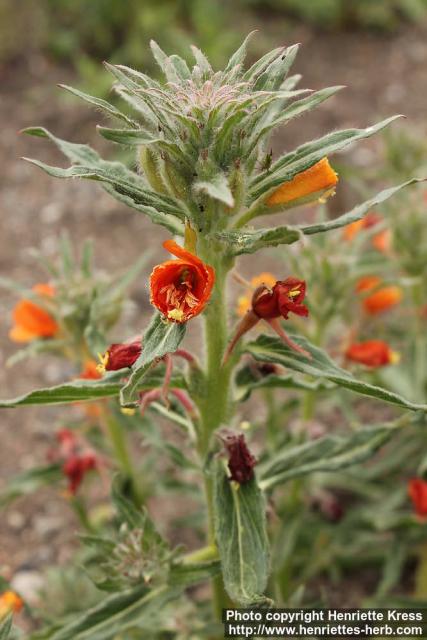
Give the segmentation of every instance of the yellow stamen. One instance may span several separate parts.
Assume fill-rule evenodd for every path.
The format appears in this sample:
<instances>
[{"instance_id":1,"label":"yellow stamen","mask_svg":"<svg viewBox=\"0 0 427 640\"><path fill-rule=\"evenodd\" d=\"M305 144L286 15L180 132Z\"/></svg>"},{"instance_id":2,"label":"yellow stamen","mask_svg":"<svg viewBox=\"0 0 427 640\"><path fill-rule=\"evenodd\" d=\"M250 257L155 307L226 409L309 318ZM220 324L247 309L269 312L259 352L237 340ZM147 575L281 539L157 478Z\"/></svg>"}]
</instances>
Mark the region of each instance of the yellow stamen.
<instances>
[{"instance_id":1,"label":"yellow stamen","mask_svg":"<svg viewBox=\"0 0 427 640\"><path fill-rule=\"evenodd\" d=\"M293 289L288 292L288 296L290 297L294 297L298 296L301 292L299 288L295 289Z\"/></svg>"},{"instance_id":2,"label":"yellow stamen","mask_svg":"<svg viewBox=\"0 0 427 640\"><path fill-rule=\"evenodd\" d=\"M107 350L104 354L98 353L99 363L96 367L97 371L102 374L106 374L106 369L109 359L109 353Z\"/></svg>"},{"instance_id":3,"label":"yellow stamen","mask_svg":"<svg viewBox=\"0 0 427 640\"><path fill-rule=\"evenodd\" d=\"M168 319L180 322L183 320L184 316L184 311L181 309L173 309L169 311L167 315Z\"/></svg>"},{"instance_id":4,"label":"yellow stamen","mask_svg":"<svg viewBox=\"0 0 427 640\"><path fill-rule=\"evenodd\" d=\"M328 198L334 196L336 192L336 188L332 188L323 193L321 197L319 197L318 202L321 204L325 204Z\"/></svg>"}]
</instances>

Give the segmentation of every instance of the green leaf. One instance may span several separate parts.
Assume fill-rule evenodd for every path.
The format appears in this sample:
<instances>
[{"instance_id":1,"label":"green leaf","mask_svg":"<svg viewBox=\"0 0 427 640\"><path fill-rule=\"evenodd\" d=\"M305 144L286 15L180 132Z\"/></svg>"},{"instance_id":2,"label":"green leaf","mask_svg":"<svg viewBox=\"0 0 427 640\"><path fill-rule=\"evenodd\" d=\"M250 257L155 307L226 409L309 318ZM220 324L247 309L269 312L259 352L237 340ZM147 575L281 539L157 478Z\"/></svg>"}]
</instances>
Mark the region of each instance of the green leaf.
<instances>
[{"instance_id":1,"label":"green leaf","mask_svg":"<svg viewBox=\"0 0 427 640\"><path fill-rule=\"evenodd\" d=\"M169 577L169 583L173 586L182 586L187 587L200 582L204 582L220 574L221 570L220 561L214 560L209 562L185 564L184 563L172 565Z\"/></svg>"},{"instance_id":2,"label":"green leaf","mask_svg":"<svg viewBox=\"0 0 427 640\"><path fill-rule=\"evenodd\" d=\"M165 321L160 314L156 313L154 317L143 337L143 348L140 356L132 368L132 373L127 383L121 390L121 404L124 406L135 406L135 397L143 380L152 366L167 354L176 351L185 334L187 324L183 324Z\"/></svg>"},{"instance_id":3,"label":"green leaf","mask_svg":"<svg viewBox=\"0 0 427 640\"><path fill-rule=\"evenodd\" d=\"M214 489L215 534L220 556L224 583L226 589L232 600L241 605L245 606L268 601L263 595L266 588L269 572L269 547L266 529L266 507L263 495L258 487L255 479L240 485L230 482L222 461L217 461L215 468Z\"/></svg>"},{"instance_id":4,"label":"green leaf","mask_svg":"<svg viewBox=\"0 0 427 640\"><path fill-rule=\"evenodd\" d=\"M278 90L284 81L288 72L292 65L298 52L299 44L295 44L287 48L271 62L264 72L258 77L254 85L254 90Z\"/></svg>"},{"instance_id":5,"label":"green leaf","mask_svg":"<svg viewBox=\"0 0 427 640\"><path fill-rule=\"evenodd\" d=\"M228 181L225 175L221 173L214 175L210 181L204 180L195 182L192 187L195 193L204 193L211 198L221 202L230 207L234 207L234 199L229 186Z\"/></svg>"},{"instance_id":6,"label":"green leaf","mask_svg":"<svg viewBox=\"0 0 427 640\"><path fill-rule=\"evenodd\" d=\"M398 114L365 129L350 129L331 133L317 140L302 145L295 150L284 155L275 162L270 169L259 174L252 182L251 201L266 197L276 188L286 181L290 181L294 176L309 168L324 157L340 151L349 145L359 140L367 138L377 133L400 117Z\"/></svg>"},{"instance_id":7,"label":"green leaf","mask_svg":"<svg viewBox=\"0 0 427 640\"><path fill-rule=\"evenodd\" d=\"M298 228L289 226L281 226L274 228L233 230L229 230L215 233L215 237L221 241L227 244L229 253L233 255L250 254L267 247L275 247L284 244L291 244L297 241L301 238L301 232Z\"/></svg>"},{"instance_id":8,"label":"green leaf","mask_svg":"<svg viewBox=\"0 0 427 640\"><path fill-rule=\"evenodd\" d=\"M349 372L336 365L324 351L308 342L304 337L292 335L292 339L310 353L313 358L309 359L286 345L280 339L261 334L256 341L246 345L245 351L251 354L256 360L280 364L289 369L318 378L322 378L361 395L372 397L412 411L427 411L427 405L414 403L393 392L357 379Z\"/></svg>"},{"instance_id":9,"label":"green leaf","mask_svg":"<svg viewBox=\"0 0 427 640\"><path fill-rule=\"evenodd\" d=\"M235 378L236 396L236 400L240 402L247 400L253 391L261 389L274 388L296 389L300 390L319 391L329 389L334 386L326 382L320 380L312 382L298 378L290 374L284 375L270 374L263 374L254 370L252 366L248 365L239 370Z\"/></svg>"},{"instance_id":10,"label":"green leaf","mask_svg":"<svg viewBox=\"0 0 427 640\"><path fill-rule=\"evenodd\" d=\"M146 145L160 142L161 138L155 138L142 129L115 129L98 125L97 130L105 139L110 140L119 144L134 146Z\"/></svg>"},{"instance_id":11,"label":"green leaf","mask_svg":"<svg viewBox=\"0 0 427 640\"><path fill-rule=\"evenodd\" d=\"M70 178L77 177L95 180L103 183L103 188L115 198L131 207L148 215L154 223L164 226L174 233L183 235L183 224L173 217L184 219L185 215L178 205L173 199L150 190L142 178L118 162L105 161L92 149L86 145L71 143L58 138L42 127L32 127L23 131L27 134L42 137L49 138L74 165L66 169L51 166L33 159L23 158L34 164L53 177L62 178Z\"/></svg>"},{"instance_id":12,"label":"green leaf","mask_svg":"<svg viewBox=\"0 0 427 640\"><path fill-rule=\"evenodd\" d=\"M12 629L12 625L13 615L9 614L6 619L5 621L0 624L0 640L8 640L9 638L10 633Z\"/></svg>"},{"instance_id":13,"label":"green leaf","mask_svg":"<svg viewBox=\"0 0 427 640\"><path fill-rule=\"evenodd\" d=\"M212 68L207 58L200 49L193 45L190 45L191 49L197 65L204 76L208 77L212 72Z\"/></svg>"},{"instance_id":14,"label":"green leaf","mask_svg":"<svg viewBox=\"0 0 427 640\"><path fill-rule=\"evenodd\" d=\"M236 65L242 65L245 59L248 45L253 36L257 33L257 30L254 30L248 34L245 39L241 45L233 54L230 58L224 71L225 74L233 70Z\"/></svg>"},{"instance_id":15,"label":"green leaf","mask_svg":"<svg viewBox=\"0 0 427 640\"><path fill-rule=\"evenodd\" d=\"M419 179L413 178L399 185L383 190L372 198L358 205L348 212L332 220L329 220L314 224L306 225L297 227L306 235L310 235L325 232L345 226L363 218L372 208L379 205L399 191L404 188L415 183L424 181L424 179Z\"/></svg>"},{"instance_id":16,"label":"green leaf","mask_svg":"<svg viewBox=\"0 0 427 640\"><path fill-rule=\"evenodd\" d=\"M62 478L62 473L60 465L55 464L51 464L46 466L34 468L17 475L8 480L6 487L0 493L0 506L4 506L18 497L32 493L41 487L53 484Z\"/></svg>"},{"instance_id":17,"label":"green leaf","mask_svg":"<svg viewBox=\"0 0 427 640\"><path fill-rule=\"evenodd\" d=\"M140 630L151 630L158 613L172 600L178 598L183 588L164 585L151 591L143 584L110 596L82 615L75 617L72 621L61 628L54 628L51 632L41 631L30 636L31 640L112 640L119 637L129 629L136 627Z\"/></svg>"},{"instance_id":18,"label":"green leaf","mask_svg":"<svg viewBox=\"0 0 427 640\"><path fill-rule=\"evenodd\" d=\"M124 114L113 105L108 102L108 101L92 96L74 88L66 85L60 84L59 87L69 92L87 102L104 111L110 115L127 123L129 126L134 127L138 126L133 120Z\"/></svg>"},{"instance_id":19,"label":"green leaf","mask_svg":"<svg viewBox=\"0 0 427 640\"><path fill-rule=\"evenodd\" d=\"M77 379L74 381L51 387L35 390L28 393L9 400L0 400L0 408L10 408L22 405L39 405L62 404L78 402L98 400L99 399L118 396L122 387L122 377L127 374L122 370L120 373L116 372L109 374L98 380L89 380ZM138 391L142 391L161 387L164 377L154 372L138 382ZM174 376L172 383L173 387L182 387L186 385L181 376Z\"/></svg>"},{"instance_id":20,"label":"green leaf","mask_svg":"<svg viewBox=\"0 0 427 640\"><path fill-rule=\"evenodd\" d=\"M301 445L292 447L288 445L271 459L259 467L260 487L265 490L270 489L293 478L316 472L331 472L363 462L372 457L390 438L397 427L391 426L377 426L360 429L347 436L329 435L313 440Z\"/></svg>"}]
</instances>

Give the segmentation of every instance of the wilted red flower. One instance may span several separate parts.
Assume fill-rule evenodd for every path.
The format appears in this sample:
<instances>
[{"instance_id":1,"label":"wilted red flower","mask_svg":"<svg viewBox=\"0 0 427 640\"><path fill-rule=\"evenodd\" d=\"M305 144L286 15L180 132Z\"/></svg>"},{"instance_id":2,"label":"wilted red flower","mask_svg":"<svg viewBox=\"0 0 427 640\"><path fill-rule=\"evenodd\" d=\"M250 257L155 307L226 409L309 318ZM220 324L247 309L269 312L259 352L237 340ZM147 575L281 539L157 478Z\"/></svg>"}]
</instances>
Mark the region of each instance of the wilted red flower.
<instances>
[{"instance_id":1,"label":"wilted red flower","mask_svg":"<svg viewBox=\"0 0 427 640\"><path fill-rule=\"evenodd\" d=\"M57 323L53 317L43 308L31 300L23 299L15 305L12 316L14 324L9 333L10 338L15 342L29 342L36 339L43 338L53 338L58 332L59 328ZM52 286L48 284L38 284L33 287L33 291L42 297L51 297L55 294Z\"/></svg>"},{"instance_id":2,"label":"wilted red flower","mask_svg":"<svg viewBox=\"0 0 427 640\"><path fill-rule=\"evenodd\" d=\"M241 320L232 339L229 344L224 357L224 363L227 361L239 339L257 324L261 319L265 320L288 346L310 359L312 355L290 339L284 330L278 319L281 318L288 319L290 312L306 317L309 313L308 309L303 303L306 293L306 282L291 276L282 281L277 281L272 288L265 285L258 287L253 294L250 309Z\"/></svg>"},{"instance_id":3,"label":"wilted red flower","mask_svg":"<svg viewBox=\"0 0 427 640\"><path fill-rule=\"evenodd\" d=\"M237 314L240 316L244 316L251 307L251 300L254 290L260 286L265 285L271 288L274 286L277 281L274 275L268 272L263 272L258 275L253 277L250 281L250 287L245 293L245 295L239 296L237 303Z\"/></svg>"},{"instance_id":4,"label":"wilted red flower","mask_svg":"<svg viewBox=\"0 0 427 640\"><path fill-rule=\"evenodd\" d=\"M419 478L413 478L409 480L408 487L408 493L413 503L413 505L417 515L423 518L427 518L427 482Z\"/></svg>"},{"instance_id":5,"label":"wilted red flower","mask_svg":"<svg viewBox=\"0 0 427 640\"><path fill-rule=\"evenodd\" d=\"M79 439L74 432L66 428L62 428L55 435L59 445L48 452L48 459L51 461L61 465L62 471L68 479L68 489L71 494L75 495L87 472L97 468L98 464L98 458L94 452L88 449L84 442Z\"/></svg>"},{"instance_id":6,"label":"wilted red flower","mask_svg":"<svg viewBox=\"0 0 427 640\"><path fill-rule=\"evenodd\" d=\"M206 264L195 255L181 247L171 239L163 243L163 247L178 258L177 260L169 260L155 267L150 277L151 302L167 319L174 322L183 323L202 312L209 300L215 279L215 273L213 268Z\"/></svg>"},{"instance_id":7,"label":"wilted red flower","mask_svg":"<svg viewBox=\"0 0 427 640\"><path fill-rule=\"evenodd\" d=\"M250 452L248 448L243 434L239 435L231 433L227 434L221 436L228 455L228 466L231 479L239 484L243 484L251 480L254 476L254 467L257 463L256 459Z\"/></svg>"},{"instance_id":8,"label":"wilted red flower","mask_svg":"<svg viewBox=\"0 0 427 640\"><path fill-rule=\"evenodd\" d=\"M75 495L83 480L85 475L88 471L93 470L97 467L97 459L94 453L84 453L86 454L72 455L63 463L62 470L67 477L69 482L68 486L69 492L73 495Z\"/></svg>"},{"instance_id":9,"label":"wilted red flower","mask_svg":"<svg viewBox=\"0 0 427 640\"><path fill-rule=\"evenodd\" d=\"M328 159L325 157L314 165L296 175L290 180L285 182L268 197L267 202L269 206L285 204L305 198L310 195L314 196L318 194L324 198L334 193L334 188L338 181L338 176L329 163Z\"/></svg>"},{"instance_id":10,"label":"wilted red flower","mask_svg":"<svg viewBox=\"0 0 427 640\"><path fill-rule=\"evenodd\" d=\"M344 227L343 232L343 236L345 240L350 241L359 234L361 230L367 229L377 224L382 220L381 216L374 212L370 212L361 219L354 222Z\"/></svg>"},{"instance_id":11,"label":"wilted red flower","mask_svg":"<svg viewBox=\"0 0 427 640\"><path fill-rule=\"evenodd\" d=\"M369 367L376 368L397 363L399 359L399 354L393 351L387 343L381 340L369 340L363 342L353 343L348 347L345 353L346 358L354 362L365 365Z\"/></svg>"},{"instance_id":12,"label":"wilted red flower","mask_svg":"<svg viewBox=\"0 0 427 640\"><path fill-rule=\"evenodd\" d=\"M392 284L391 286L382 287L366 297L363 301L364 310L371 315L376 315L388 310L399 303L403 297L403 293L401 288Z\"/></svg>"},{"instance_id":13,"label":"wilted red flower","mask_svg":"<svg viewBox=\"0 0 427 640\"><path fill-rule=\"evenodd\" d=\"M99 353L100 362L97 366L97 370L101 373L105 373L105 371L114 371L132 367L140 355L142 350L141 338L129 343L120 343L112 344L103 355Z\"/></svg>"},{"instance_id":14,"label":"wilted red flower","mask_svg":"<svg viewBox=\"0 0 427 640\"><path fill-rule=\"evenodd\" d=\"M254 293L252 299L252 311L260 318L269 319L282 317L287 320L290 312L300 316L308 316L308 309L303 303L306 292L306 282L294 277L289 277L282 281L277 281L272 289L264 285L258 288Z\"/></svg>"},{"instance_id":15,"label":"wilted red flower","mask_svg":"<svg viewBox=\"0 0 427 640\"><path fill-rule=\"evenodd\" d=\"M24 605L23 601L15 592L11 590L7 590L0 595L0 620L5 617L11 613L19 613L22 609Z\"/></svg>"}]
</instances>

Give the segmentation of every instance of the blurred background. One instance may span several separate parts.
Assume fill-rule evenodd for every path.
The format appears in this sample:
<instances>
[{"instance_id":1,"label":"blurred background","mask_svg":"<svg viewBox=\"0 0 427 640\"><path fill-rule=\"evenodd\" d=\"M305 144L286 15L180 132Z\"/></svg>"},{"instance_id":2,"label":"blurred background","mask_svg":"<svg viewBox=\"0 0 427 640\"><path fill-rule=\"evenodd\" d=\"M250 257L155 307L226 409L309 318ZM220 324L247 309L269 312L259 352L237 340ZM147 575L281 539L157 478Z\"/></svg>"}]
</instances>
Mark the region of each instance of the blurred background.
<instances>
[{"instance_id":1,"label":"blurred background","mask_svg":"<svg viewBox=\"0 0 427 640\"><path fill-rule=\"evenodd\" d=\"M0 114L2 125L0 140L0 205L2 221L0 240L0 273L30 286L46 277L35 269L31 247L50 257L56 255L60 231L67 230L74 245L78 248L88 236L94 238L97 267L107 270L125 268L148 247L156 247L165 234L135 212L128 212L93 184L74 181L56 181L20 160L20 156L36 157L55 165L64 162L48 143L19 135L19 130L31 125L43 125L59 136L76 142L89 143L108 156L119 151L98 138L94 128L102 116L55 87L57 82L72 85L95 96L110 96L111 76L102 68L102 61L125 64L157 75L148 44L153 37L167 53L176 52L187 58L192 42L204 51L218 68L250 30L259 29L250 52L251 59L279 45L301 42L302 46L293 71L304 75L301 86L313 89L344 83L348 88L315 112L289 126L274 144L285 149L336 128L365 126L394 113L406 114L412 130L424 132L427 109L427 0L236 0L227 3L213 0L0 0ZM60 498L39 491L35 496L20 501L7 510L0 524L0 573L5 575L34 573L39 567L68 559L74 534L73 523ZM56 409L27 409L0 414L1 439L0 464L3 479L33 465L46 449L46 435ZM57 361L46 360L42 370L38 359L12 369L3 366L16 347L9 342L10 311L16 299L0 289L0 381L2 397L17 395L32 387L56 383L68 374ZM375 160L381 139L367 141L345 157L348 165L368 169ZM144 277L134 286L133 307L128 310L127 324L139 325L138 316L149 309ZM356 195L343 183L331 206L341 212L353 204ZM242 271L249 276L262 269L251 258L242 261ZM147 265L147 274L158 257L154 255Z\"/></svg>"}]
</instances>

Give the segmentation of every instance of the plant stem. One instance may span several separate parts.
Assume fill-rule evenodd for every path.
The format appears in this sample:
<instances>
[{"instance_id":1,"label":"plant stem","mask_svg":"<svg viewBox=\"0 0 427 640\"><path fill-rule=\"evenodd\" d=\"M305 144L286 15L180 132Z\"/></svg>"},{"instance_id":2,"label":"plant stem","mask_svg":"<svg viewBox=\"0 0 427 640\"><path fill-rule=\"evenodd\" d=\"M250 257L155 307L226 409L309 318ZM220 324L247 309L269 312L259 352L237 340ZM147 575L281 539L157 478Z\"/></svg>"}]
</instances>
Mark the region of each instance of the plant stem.
<instances>
[{"instance_id":1,"label":"plant stem","mask_svg":"<svg viewBox=\"0 0 427 640\"><path fill-rule=\"evenodd\" d=\"M139 480L128 451L126 439L121 425L110 413L104 412L104 421L106 428L114 453L116 459L121 469L131 482L132 492L132 497L137 507L140 506L144 500L139 486Z\"/></svg>"},{"instance_id":2,"label":"plant stem","mask_svg":"<svg viewBox=\"0 0 427 640\"><path fill-rule=\"evenodd\" d=\"M208 307L205 313L205 339L206 349L205 382L203 395L199 402L199 409L201 417L201 427L199 437L199 452L202 458L206 458L210 446L212 434L229 418L230 410L230 400L229 396L232 361L223 366L222 362L228 339L227 323L226 278L228 272L232 266L232 261L225 259L221 253L215 253L209 243L202 240L199 249L199 256L214 268L216 277L214 290ZM215 541L212 479L208 474L205 478L205 490L208 519L207 536L207 545L214 545ZM222 577L220 576L212 580L213 600L213 607L216 618L220 620L223 608L229 604L229 600L224 590Z\"/></svg>"}]
</instances>

